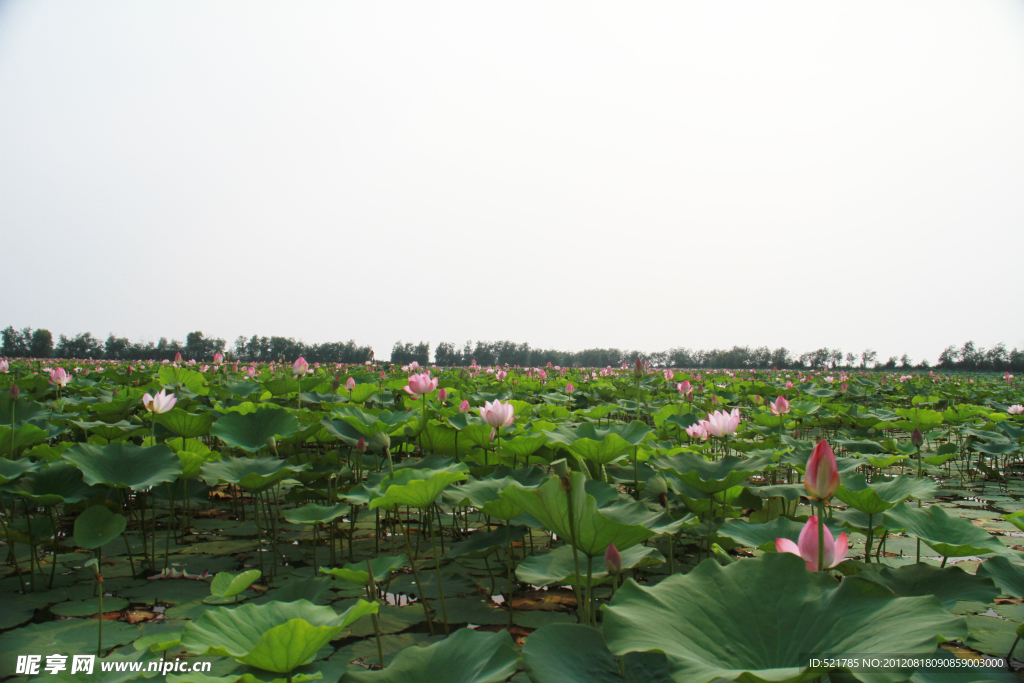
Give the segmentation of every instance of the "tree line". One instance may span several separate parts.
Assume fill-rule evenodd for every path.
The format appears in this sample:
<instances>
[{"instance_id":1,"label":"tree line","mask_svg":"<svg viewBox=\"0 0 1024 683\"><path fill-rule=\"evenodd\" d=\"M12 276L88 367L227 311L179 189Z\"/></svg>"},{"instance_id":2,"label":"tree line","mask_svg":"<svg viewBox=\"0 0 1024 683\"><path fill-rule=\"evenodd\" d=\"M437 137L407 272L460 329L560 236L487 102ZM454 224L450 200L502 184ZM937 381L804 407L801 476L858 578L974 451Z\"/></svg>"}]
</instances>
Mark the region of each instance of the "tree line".
<instances>
[{"instance_id":1,"label":"tree line","mask_svg":"<svg viewBox=\"0 0 1024 683\"><path fill-rule=\"evenodd\" d=\"M825 347L798 354L786 348L736 346L726 349L692 349L679 346L659 353L611 348L595 348L578 351L533 348L529 344L506 341L467 341L462 346L449 342L438 343L431 359L431 343L398 341L392 347L390 361L397 364L416 362L425 366L432 361L439 366L497 365L521 366L604 367L632 363L638 356L658 367L676 367L718 369L806 369L869 368L894 370L929 369L932 365L925 359L914 364L908 354L882 361L875 350L868 349L855 353ZM179 353L184 360L211 361L215 353L224 353L228 360L247 362L291 361L302 355L310 363L362 363L375 358L373 348L352 341L308 344L290 337L239 336L230 350L223 339L205 336L201 331L189 332L183 342L162 337L156 342L136 342L110 333L104 341L87 332L70 337L62 334L55 340L49 330L8 327L1 332L0 356L11 358L25 357L124 360L173 360ZM959 346L950 345L940 354L936 367L944 370L1014 372L1024 371L1024 350L1008 349L1003 342L987 350L970 341Z\"/></svg>"}]
</instances>

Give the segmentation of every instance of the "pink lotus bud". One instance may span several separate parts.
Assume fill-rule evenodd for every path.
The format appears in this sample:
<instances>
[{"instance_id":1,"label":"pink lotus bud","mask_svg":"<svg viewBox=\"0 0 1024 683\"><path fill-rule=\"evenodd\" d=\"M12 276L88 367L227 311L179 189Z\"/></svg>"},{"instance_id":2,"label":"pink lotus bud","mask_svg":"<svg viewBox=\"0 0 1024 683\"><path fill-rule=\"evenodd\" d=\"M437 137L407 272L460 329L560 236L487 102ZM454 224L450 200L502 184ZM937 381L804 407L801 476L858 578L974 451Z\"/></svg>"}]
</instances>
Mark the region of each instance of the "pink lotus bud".
<instances>
[{"instance_id":1,"label":"pink lotus bud","mask_svg":"<svg viewBox=\"0 0 1024 683\"><path fill-rule=\"evenodd\" d=\"M634 362L633 373L634 378L639 379L643 379L646 375L646 369L644 363L638 356Z\"/></svg>"},{"instance_id":2,"label":"pink lotus bud","mask_svg":"<svg viewBox=\"0 0 1024 683\"><path fill-rule=\"evenodd\" d=\"M20 390L17 384L13 384L9 390L9 394L12 401L17 401L20 397Z\"/></svg>"},{"instance_id":3,"label":"pink lotus bud","mask_svg":"<svg viewBox=\"0 0 1024 683\"><path fill-rule=\"evenodd\" d=\"M790 406L788 400L784 397L780 395L775 402L770 402L771 411L773 415L778 416L789 413L790 411Z\"/></svg>"},{"instance_id":4,"label":"pink lotus bud","mask_svg":"<svg viewBox=\"0 0 1024 683\"><path fill-rule=\"evenodd\" d=\"M367 446L364 438L361 436L357 443L356 450L361 454L366 452Z\"/></svg>"},{"instance_id":5,"label":"pink lotus bud","mask_svg":"<svg viewBox=\"0 0 1024 683\"><path fill-rule=\"evenodd\" d=\"M610 543L606 550L604 558L605 562L605 567L609 574L616 576L622 572L622 559L621 555L613 543Z\"/></svg>"},{"instance_id":6,"label":"pink lotus bud","mask_svg":"<svg viewBox=\"0 0 1024 683\"><path fill-rule=\"evenodd\" d=\"M467 413L470 409L470 405L468 401L464 399L459 405L458 410L461 413Z\"/></svg>"},{"instance_id":7,"label":"pink lotus bud","mask_svg":"<svg viewBox=\"0 0 1024 683\"><path fill-rule=\"evenodd\" d=\"M183 359L180 352L179 352L175 354L174 363L180 363L184 360Z\"/></svg>"},{"instance_id":8,"label":"pink lotus bud","mask_svg":"<svg viewBox=\"0 0 1024 683\"><path fill-rule=\"evenodd\" d=\"M920 448L924 442L924 438L922 433L919 428L915 428L912 433L911 438L911 442L916 448Z\"/></svg>"},{"instance_id":9,"label":"pink lotus bud","mask_svg":"<svg viewBox=\"0 0 1024 683\"><path fill-rule=\"evenodd\" d=\"M693 439L704 441L709 437L705 427L706 421L703 420L685 429L686 433Z\"/></svg>"},{"instance_id":10,"label":"pink lotus bud","mask_svg":"<svg viewBox=\"0 0 1024 683\"><path fill-rule=\"evenodd\" d=\"M755 395L754 402L756 405L760 405L763 401L763 400L762 396L758 394L759 395Z\"/></svg>"},{"instance_id":11,"label":"pink lotus bud","mask_svg":"<svg viewBox=\"0 0 1024 683\"><path fill-rule=\"evenodd\" d=\"M0 373L5 374L9 372L9 364L7 360L0 360Z\"/></svg>"},{"instance_id":12,"label":"pink lotus bud","mask_svg":"<svg viewBox=\"0 0 1024 683\"><path fill-rule=\"evenodd\" d=\"M680 395L686 394L692 391L692 386L688 380L684 380L683 382L677 384L677 389Z\"/></svg>"},{"instance_id":13,"label":"pink lotus bud","mask_svg":"<svg viewBox=\"0 0 1024 683\"><path fill-rule=\"evenodd\" d=\"M218 352L214 354L213 358L213 362L215 365L219 365L223 362L224 358L223 354L222 354Z\"/></svg>"},{"instance_id":14,"label":"pink lotus bud","mask_svg":"<svg viewBox=\"0 0 1024 683\"><path fill-rule=\"evenodd\" d=\"M674 378L674 373L672 370L668 369L666 370L665 370L663 375L666 381L669 382L673 380Z\"/></svg>"},{"instance_id":15,"label":"pink lotus bud","mask_svg":"<svg viewBox=\"0 0 1024 683\"><path fill-rule=\"evenodd\" d=\"M575 391L575 387L573 386L571 382L568 382L565 388L566 393L570 394L570 395Z\"/></svg>"},{"instance_id":16,"label":"pink lotus bud","mask_svg":"<svg viewBox=\"0 0 1024 683\"><path fill-rule=\"evenodd\" d=\"M793 387L794 386L792 381L787 381L785 387L785 389L792 389Z\"/></svg>"},{"instance_id":17,"label":"pink lotus bud","mask_svg":"<svg viewBox=\"0 0 1024 683\"><path fill-rule=\"evenodd\" d=\"M309 365L301 356L293 363L292 370L294 376L301 377L309 370Z\"/></svg>"},{"instance_id":18,"label":"pink lotus bud","mask_svg":"<svg viewBox=\"0 0 1024 683\"><path fill-rule=\"evenodd\" d=\"M446 400L448 394L445 388L441 388L438 393L438 400L442 402Z\"/></svg>"},{"instance_id":19,"label":"pink lotus bud","mask_svg":"<svg viewBox=\"0 0 1024 683\"><path fill-rule=\"evenodd\" d=\"M507 372L503 371L504 370L500 370L496 373L496 377L499 381L503 381L507 376Z\"/></svg>"},{"instance_id":20,"label":"pink lotus bud","mask_svg":"<svg viewBox=\"0 0 1024 683\"><path fill-rule=\"evenodd\" d=\"M351 392L355 387L356 383L353 377L349 377L345 384L347 390Z\"/></svg>"},{"instance_id":21,"label":"pink lotus bud","mask_svg":"<svg viewBox=\"0 0 1024 683\"><path fill-rule=\"evenodd\" d=\"M804 484L809 497L816 500L828 500L835 494L840 483L840 479L834 454L830 446L826 440L822 439L815 447L806 467Z\"/></svg>"}]
</instances>

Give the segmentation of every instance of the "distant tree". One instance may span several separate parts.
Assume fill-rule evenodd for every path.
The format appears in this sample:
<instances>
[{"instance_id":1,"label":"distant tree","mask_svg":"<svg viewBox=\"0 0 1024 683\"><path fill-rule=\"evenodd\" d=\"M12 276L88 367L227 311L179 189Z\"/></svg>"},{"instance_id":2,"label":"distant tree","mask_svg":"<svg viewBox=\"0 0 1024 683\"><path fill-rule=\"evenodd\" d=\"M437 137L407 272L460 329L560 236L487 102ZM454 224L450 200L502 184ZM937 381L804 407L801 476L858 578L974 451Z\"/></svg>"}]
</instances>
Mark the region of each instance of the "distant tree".
<instances>
[{"instance_id":1,"label":"distant tree","mask_svg":"<svg viewBox=\"0 0 1024 683\"><path fill-rule=\"evenodd\" d=\"M869 363L875 364L877 360L877 352L871 349L865 349L861 354L861 368L867 368Z\"/></svg>"},{"instance_id":2,"label":"distant tree","mask_svg":"<svg viewBox=\"0 0 1024 683\"><path fill-rule=\"evenodd\" d=\"M904 368L911 368L911 360L908 354L904 353L900 359L900 363L899 367Z\"/></svg>"},{"instance_id":3,"label":"distant tree","mask_svg":"<svg viewBox=\"0 0 1024 683\"><path fill-rule=\"evenodd\" d=\"M891 356L883 365L882 367L889 370L895 369L897 365L898 359L896 356Z\"/></svg>"},{"instance_id":4,"label":"distant tree","mask_svg":"<svg viewBox=\"0 0 1024 683\"><path fill-rule=\"evenodd\" d=\"M32 357L41 358L46 358L51 356L54 346L53 337L50 331L45 329L36 329L32 334L30 344L29 352Z\"/></svg>"},{"instance_id":5,"label":"distant tree","mask_svg":"<svg viewBox=\"0 0 1024 683\"><path fill-rule=\"evenodd\" d=\"M88 359L99 358L103 356L101 343L98 339L94 338L90 332L85 332L77 335L73 338L61 335L54 351L57 357L79 359Z\"/></svg>"},{"instance_id":6,"label":"distant tree","mask_svg":"<svg viewBox=\"0 0 1024 683\"><path fill-rule=\"evenodd\" d=\"M845 361L846 365L851 367L855 364L857 360L857 356L852 352L848 352L845 357Z\"/></svg>"}]
</instances>

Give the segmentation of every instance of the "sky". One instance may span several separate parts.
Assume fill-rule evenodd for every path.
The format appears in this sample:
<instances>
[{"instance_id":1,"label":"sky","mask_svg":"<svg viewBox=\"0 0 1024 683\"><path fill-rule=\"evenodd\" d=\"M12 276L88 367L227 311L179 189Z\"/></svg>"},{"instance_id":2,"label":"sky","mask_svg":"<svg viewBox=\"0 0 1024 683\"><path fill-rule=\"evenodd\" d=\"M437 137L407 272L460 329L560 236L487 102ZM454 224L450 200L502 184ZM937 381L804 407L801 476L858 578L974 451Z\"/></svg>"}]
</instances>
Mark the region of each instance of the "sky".
<instances>
[{"instance_id":1,"label":"sky","mask_svg":"<svg viewBox=\"0 0 1024 683\"><path fill-rule=\"evenodd\" d=\"M784 346L798 353L824 347L934 360L949 344L1024 346L1021 265L1024 215L1024 3L1010 0L909 3L602 1L430 2L141 2L0 0L0 324L144 340L183 337L194 329L232 342L239 335L287 335L310 343L354 339L386 358L394 341L508 340L564 350L603 347L657 351L675 347Z\"/></svg>"}]
</instances>

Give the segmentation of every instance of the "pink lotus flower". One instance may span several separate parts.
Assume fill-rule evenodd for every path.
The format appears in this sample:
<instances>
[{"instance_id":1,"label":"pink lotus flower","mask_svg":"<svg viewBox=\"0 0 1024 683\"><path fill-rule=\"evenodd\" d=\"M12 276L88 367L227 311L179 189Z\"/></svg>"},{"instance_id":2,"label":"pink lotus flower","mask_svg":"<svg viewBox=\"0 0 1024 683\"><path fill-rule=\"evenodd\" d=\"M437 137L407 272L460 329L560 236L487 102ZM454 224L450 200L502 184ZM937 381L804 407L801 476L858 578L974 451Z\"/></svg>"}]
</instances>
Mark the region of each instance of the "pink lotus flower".
<instances>
[{"instance_id":1,"label":"pink lotus flower","mask_svg":"<svg viewBox=\"0 0 1024 683\"><path fill-rule=\"evenodd\" d=\"M570 394L571 395L575 390L575 388L571 382L568 382L565 388L566 393Z\"/></svg>"},{"instance_id":2,"label":"pink lotus flower","mask_svg":"<svg viewBox=\"0 0 1024 683\"><path fill-rule=\"evenodd\" d=\"M309 369L309 364L301 356L293 363L292 368L293 375L297 377L302 377Z\"/></svg>"},{"instance_id":3,"label":"pink lotus flower","mask_svg":"<svg viewBox=\"0 0 1024 683\"><path fill-rule=\"evenodd\" d=\"M0 372L5 374L9 372L9 365L8 361L4 360L0 360Z\"/></svg>"},{"instance_id":4,"label":"pink lotus flower","mask_svg":"<svg viewBox=\"0 0 1024 683\"><path fill-rule=\"evenodd\" d=\"M822 439L815 447L807 464L805 474L805 487L810 498L816 500L827 500L833 496L838 489L840 478L834 453L826 440Z\"/></svg>"},{"instance_id":5,"label":"pink lotus flower","mask_svg":"<svg viewBox=\"0 0 1024 683\"><path fill-rule=\"evenodd\" d=\"M247 376L251 378L256 376L256 370L254 366L250 366L247 370L246 372Z\"/></svg>"},{"instance_id":6,"label":"pink lotus flower","mask_svg":"<svg viewBox=\"0 0 1024 683\"><path fill-rule=\"evenodd\" d=\"M506 427L512 424L514 420L514 407L509 403L502 404L500 400L496 400L493 402L485 402L484 407L480 409L480 417L490 426L496 428Z\"/></svg>"},{"instance_id":7,"label":"pink lotus flower","mask_svg":"<svg viewBox=\"0 0 1024 683\"><path fill-rule=\"evenodd\" d=\"M1024 414L1024 405L1016 404L1009 407L1007 412L1012 415L1017 415Z\"/></svg>"},{"instance_id":8,"label":"pink lotus flower","mask_svg":"<svg viewBox=\"0 0 1024 683\"><path fill-rule=\"evenodd\" d=\"M771 413L776 416L779 416L790 412L790 408L788 400L784 397L780 395L775 402L770 402Z\"/></svg>"},{"instance_id":9,"label":"pink lotus flower","mask_svg":"<svg viewBox=\"0 0 1024 683\"><path fill-rule=\"evenodd\" d=\"M708 434L705 426L707 422L703 420L685 429L686 433L693 439L698 439L702 441L706 441L708 437Z\"/></svg>"},{"instance_id":10,"label":"pink lotus flower","mask_svg":"<svg viewBox=\"0 0 1024 683\"><path fill-rule=\"evenodd\" d=\"M154 396L147 393L143 396L142 401L145 408L151 412L159 414L172 410L176 402L174 394L167 395L165 390L163 389Z\"/></svg>"},{"instance_id":11,"label":"pink lotus flower","mask_svg":"<svg viewBox=\"0 0 1024 683\"><path fill-rule=\"evenodd\" d=\"M420 396L430 393L436 389L438 384L438 379L430 377L429 372L425 373L410 375L408 379L409 383L403 388L409 395L416 396Z\"/></svg>"},{"instance_id":12,"label":"pink lotus flower","mask_svg":"<svg viewBox=\"0 0 1024 683\"><path fill-rule=\"evenodd\" d=\"M689 394L692 390L692 386L688 380L684 380L683 382L677 384L677 389L680 395Z\"/></svg>"},{"instance_id":13,"label":"pink lotus flower","mask_svg":"<svg viewBox=\"0 0 1024 683\"><path fill-rule=\"evenodd\" d=\"M668 369L664 371L664 377L667 382L673 381L674 377L674 373L672 370Z\"/></svg>"},{"instance_id":14,"label":"pink lotus flower","mask_svg":"<svg viewBox=\"0 0 1024 683\"><path fill-rule=\"evenodd\" d=\"M441 388L438 393L438 400L442 402L446 400L448 394L445 388Z\"/></svg>"},{"instance_id":15,"label":"pink lotus flower","mask_svg":"<svg viewBox=\"0 0 1024 683\"><path fill-rule=\"evenodd\" d=\"M70 375L62 367L58 367L50 370L49 383L60 386L65 387L70 379Z\"/></svg>"},{"instance_id":16,"label":"pink lotus flower","mask_svg":"<svg viewBox=\"0 0 1024 683\"><path fill-rule=\"evenodd\" d=\"M409 363L408 367L409 371L413 371L419 369L420 365L417 361L413 361Z\"/></svg>"},{"instance_id":17,"label":"pink lotus flower","mask_svg":"<svg viewBox=\"0 0 1024 683\"><path fill-rule=\"evenodd\" d=\"M461 413L467 413L470 409L470 405L468 401L464 399L459 405L458 410Z\"/></svg>"},{"instance_id":18,"label":"pink lotus flower","mask_svg":"<svg viewBox=\"0 0 1024 683\"><path fill-rule=\"evenodd\" d=\"M507 376L507 372L503 370L499 370L495 375L496 377L499 381L503 381Z\"/></svg>"},{"instance_id":19,"label":"pink lotus flower","mask_svg":"<svg viewBox=\"0 0 1024 683\"><path fill-rule=\"evenodd\" d=\"M345 386L348 391L352 391L356 385L354 378L350 377L346 380Z\"/></svg>"},{"instance_id":20,"label":"pink lotus flower","mask_svg":"<svg viewBox=\"0 0 1024 683\"><path fill-rule=\"evenodd\" d=\"M818 516L811 516L803 528L796 543L788 539L776 538L776 551L784 553L791 553L799 556L805 561L808 571L818 571ZM849 548L845 531L835 540L826 525L823 529L823 539L824 543L823 562L824 568L832 568L844 560Z\"/></svg>"},{"instance_id":21,"label":"pink lotus flower","mask_svg":"<svg viewBox=\"0 0 1024 683\"><path fill-rule=\"evenodd\" d=\"M733 434L737 430L740 419L740 414L738 408L734 408L731 412L717 411L708 414L707 420L705 421L705 429L710 436L723 437Z\"/></svg>"},{"instance_id":22,"label":"pink lotus flower","mask_svg":"<svg viewBox=\"0 0 1024 683\"><path fill-rule=\"evenodd\" d=\"M793 387L794 386L792 381L787 381L785 385L785 389L792 389Z\"/></svg>"},{"instance_id":23,"label":"pink lotus flower","mask_svg":"<svg viewBox=\"0 0 1024 683\"><path fill-rule=\"evenodd\" d=\"M213 362L215 365L219 365L223 362L224 358L223 354L222 354L218 352L214 354L213 358Z\"/></svg>"},{"instance_id":24,"label":"pink lotus flower","mask_svg":"<svg viewBox=\"0 0 1024 683\"><path fill-rule=\"evenodd\" d=\"M176 354L173 362L177 364L178 363L182 363L183 359L180 352L177 352Z\"/></svg>"}]
</instances>

